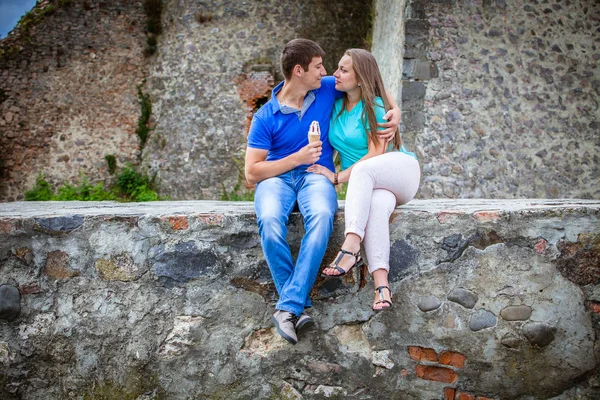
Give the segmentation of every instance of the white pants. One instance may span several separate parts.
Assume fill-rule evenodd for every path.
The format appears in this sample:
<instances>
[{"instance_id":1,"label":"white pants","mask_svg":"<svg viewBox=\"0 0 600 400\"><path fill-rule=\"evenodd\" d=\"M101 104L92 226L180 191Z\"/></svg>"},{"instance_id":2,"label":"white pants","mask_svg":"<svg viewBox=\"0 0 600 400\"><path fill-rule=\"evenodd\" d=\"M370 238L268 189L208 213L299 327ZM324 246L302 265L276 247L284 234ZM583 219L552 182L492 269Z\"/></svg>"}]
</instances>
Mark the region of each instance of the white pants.
<instances>
[{"instance_id":1,"label":"white pants","mask_svg":"<svg viewBox=\"0 0 600 400\"><path fill-rule=\"evenodd\" d=\"M390 239L389 234L389 219L396 206L409 202L415 195L418 189L420 181L420 168L418 162L415 158L401 152L394 151L359 162L353 167L349 181L345 204L345 234L353 233L359 236L363 242L368 260L369 273L379 269L389 270Z\"/></svg>"}]
</instances>

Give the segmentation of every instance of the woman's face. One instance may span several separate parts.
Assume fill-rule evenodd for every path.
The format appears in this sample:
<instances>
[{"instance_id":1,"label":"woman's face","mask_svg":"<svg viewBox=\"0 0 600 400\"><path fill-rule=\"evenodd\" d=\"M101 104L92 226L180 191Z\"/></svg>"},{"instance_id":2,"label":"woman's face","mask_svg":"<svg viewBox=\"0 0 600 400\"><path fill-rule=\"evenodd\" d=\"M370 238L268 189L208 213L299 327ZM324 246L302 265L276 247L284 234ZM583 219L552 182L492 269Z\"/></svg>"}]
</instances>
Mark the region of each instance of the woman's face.
<instances>
[{"instance_id":1,"label":"woman's face","mask_svg":"<svg viewBox=\"0 0 600 400\"><path fill-rule=\"evenodd\" d=\"M358 89L358 82L353 66L352 60L350 56L344 55L340 60L338 64L338 68L333 75L336 79L336 83L335 87L337 90L346 92Z\"/></svg>"}]
</instances>

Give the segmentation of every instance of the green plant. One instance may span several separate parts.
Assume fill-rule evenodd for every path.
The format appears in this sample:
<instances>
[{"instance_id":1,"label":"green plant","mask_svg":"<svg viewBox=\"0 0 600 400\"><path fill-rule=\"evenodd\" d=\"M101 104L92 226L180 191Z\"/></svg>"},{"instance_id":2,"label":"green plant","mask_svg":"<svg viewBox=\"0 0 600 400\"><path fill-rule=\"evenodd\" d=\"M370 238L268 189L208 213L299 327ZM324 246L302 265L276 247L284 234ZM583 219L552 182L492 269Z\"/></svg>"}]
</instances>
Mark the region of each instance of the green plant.
<instances>
[{"instance_id":1,"label":"green plant","mask_svg":"<svg viewBox=\"0 0 600 400\"><path fill-rule=\"evenodd\" d=\"M160 199L154 188L155 175L151 179L147 176L137 172L133 166L129 164L126 168L123 169L117 180L117 186L122 196L131 201L155 201Z\"/></svg>"},{"instance_id":2,"label":"green plant","mask_svg":"<svg viewBox=\"0 0 600 400\"><path fill-rule=\"evenodd\" d=\"M105 156L105 160L107 161L108 167L109 172L111 175L115 173L116 169L116 158L114 155L110 155L110 154Z\"/></svg>"},{"instance_id":3,"label":"green plant","mask_svg":"<svg viewBox=\"0 0 600 400\"><path fill-rule=\"evenodd\" d=\"M54 191L50 184L45 180L43 175L37 175L36 182L34 188L26 192L24 196L26 201L47 201L51 200L54 195Z\"/></svg>"},{"instance_id":4,"label":"green plant","mask_svg":"<svg viewBox=\"0 0 600 400\"><path fill-rule=\"evenodd\" d=\"M141 114L138 120L138 124L136 132L140 140L140 150L143 150L147 140L150 130L148 124L152 111L152 104L149 95L142 92L141 88L142 84L137 86L138 91L138 95L140 102L141 110Z\"/></svg>"},{"instance_id":5,"label":"green plant","mask_svg":"<svg viewBox=\"0 0 600 400\"><path fill-rule=\"evenodd\" d=\"M52 186L44 179L43 175L39 175L36 180L36 184L33 189L25 193L25 200L30 201L47 201L51 200L64 201L70 201L74 200L83 201L103 201L107 200L128 201L155 201L160 199L154 188L154 179L137 172L133 166L128 165L117 178L117 183L109 188L105 188L104 182L99 182L94 185L90 183L88 178L82 175L76 185L65 183L58 188L55 194Z\"/></svg>"}]
</instances>

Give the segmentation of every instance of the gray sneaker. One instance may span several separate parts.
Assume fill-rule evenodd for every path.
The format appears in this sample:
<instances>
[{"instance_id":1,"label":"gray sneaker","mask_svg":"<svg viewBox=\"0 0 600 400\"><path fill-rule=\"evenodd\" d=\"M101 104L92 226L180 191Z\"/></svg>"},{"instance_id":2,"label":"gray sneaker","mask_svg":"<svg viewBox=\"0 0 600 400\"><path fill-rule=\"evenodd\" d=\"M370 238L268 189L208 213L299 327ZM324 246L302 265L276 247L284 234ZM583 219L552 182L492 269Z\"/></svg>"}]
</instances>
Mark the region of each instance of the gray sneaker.
<instances>
[{"instance_id":1,"label":"gray sneaker","mask_svg":"<svg viewBox=\"0 0 600 400\"><path fill-rule=\"evenodd\" d=\"M314 325L314 321L311 316L308 315L303 312L298 318L298 320L295 325L296 332L298 333L302 333L307 331L313 328L315 324Z\"/></svg>"},{"instance_id":2,"label":"gray sneaker","mask_svg":"<svg viewBox=\"0 0 600 400\"><path fill-rule=\"evenodd\" d=\"M277 310L274 314L272 318L274 324L277 329L278 333L286 340L290 343L294 345L297 343L297 336L295 327L298 321L298 317L292 313L287 311Z\"/></svg>"}]
</instances>

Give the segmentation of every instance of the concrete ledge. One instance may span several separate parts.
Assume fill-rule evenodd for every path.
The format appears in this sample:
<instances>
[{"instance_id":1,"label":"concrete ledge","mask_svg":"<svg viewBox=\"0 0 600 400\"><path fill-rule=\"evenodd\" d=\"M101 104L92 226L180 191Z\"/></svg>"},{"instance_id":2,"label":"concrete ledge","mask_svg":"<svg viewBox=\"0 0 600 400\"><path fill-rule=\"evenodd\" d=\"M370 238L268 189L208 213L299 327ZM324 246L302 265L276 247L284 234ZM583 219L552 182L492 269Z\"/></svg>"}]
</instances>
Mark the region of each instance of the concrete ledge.
<instances>
[{"instance_id":1,"label":"concrete ledge","mask_svg":"<svg viewBox=\"0 0 600 400\"><path fill-rule=\"evenodd\" d=\"M0 374L0 397L34 399L115 396L134 398L143 395L165 398L319 398L326 397L427 399L468 395L492 398L565 398L599 395L598 350L600 299L600 200L484 200L417 200L397 209L391 220L391 276L395 308L376 315L370 308L373 300L372 283L364 270L342 279L318 280L313 292L316 329L301 336L296 347L281 341L269 320L276 295L261 251L252 203L201 201L143 203L138 204L63 202L0 203ZM288 238L295 253L303 234L300 214L291 216ZM343 212L339 212L326 261L332 258L342 239Z\"/></svg>"}]
</instances>

